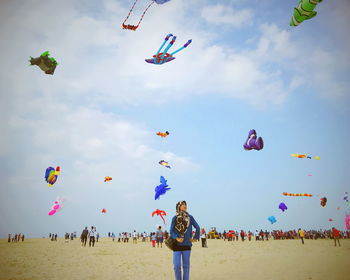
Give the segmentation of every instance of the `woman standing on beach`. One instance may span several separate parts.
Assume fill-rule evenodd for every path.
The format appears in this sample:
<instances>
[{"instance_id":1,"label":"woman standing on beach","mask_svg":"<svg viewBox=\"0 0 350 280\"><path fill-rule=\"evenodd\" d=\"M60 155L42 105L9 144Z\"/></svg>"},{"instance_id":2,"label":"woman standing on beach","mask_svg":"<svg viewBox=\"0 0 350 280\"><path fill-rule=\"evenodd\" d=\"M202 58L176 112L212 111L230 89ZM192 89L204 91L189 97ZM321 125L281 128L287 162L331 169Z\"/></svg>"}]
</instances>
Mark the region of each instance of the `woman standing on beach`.
<instances>
[{"instance_id":1,"label":"woman standing on beach","mask_svg":"<svg viewBox=\"0 0 350 280\"><path fill-rule=\"evenodd\" d=\"M200 234L200 228L195 220L187 211L187 205L186 201L181 201L176 204L176 215L173 217L170 229L170 233L172 238L176 240L174 247L173 260L175 275L175 280L189 280L190 264L190 258L192 242L199 240ZM194 239L191 238L192 226L194 226L196 230L195 234ZM182 258L183 278L181 271L181 260Z\"/></svg>"}]
</instances>

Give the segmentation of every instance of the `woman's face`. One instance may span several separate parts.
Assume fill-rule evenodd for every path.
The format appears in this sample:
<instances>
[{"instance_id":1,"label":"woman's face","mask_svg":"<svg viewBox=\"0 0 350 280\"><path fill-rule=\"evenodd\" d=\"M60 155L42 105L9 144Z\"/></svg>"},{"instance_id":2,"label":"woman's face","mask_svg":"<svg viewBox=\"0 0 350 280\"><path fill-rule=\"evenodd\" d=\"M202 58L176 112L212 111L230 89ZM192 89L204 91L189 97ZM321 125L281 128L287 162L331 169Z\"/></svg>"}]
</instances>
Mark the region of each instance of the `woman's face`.
<instances>
[{"instance_id":1,"label":"woman's face","mask_svg":"<svg viewBox=\"0 0 350 280\"><path fill-rule=\"evenodd\" d=\"M187 211L187 206L184 202L182 205L181 203L180 210L183 211Z\"/></svg>"}]
</instances>

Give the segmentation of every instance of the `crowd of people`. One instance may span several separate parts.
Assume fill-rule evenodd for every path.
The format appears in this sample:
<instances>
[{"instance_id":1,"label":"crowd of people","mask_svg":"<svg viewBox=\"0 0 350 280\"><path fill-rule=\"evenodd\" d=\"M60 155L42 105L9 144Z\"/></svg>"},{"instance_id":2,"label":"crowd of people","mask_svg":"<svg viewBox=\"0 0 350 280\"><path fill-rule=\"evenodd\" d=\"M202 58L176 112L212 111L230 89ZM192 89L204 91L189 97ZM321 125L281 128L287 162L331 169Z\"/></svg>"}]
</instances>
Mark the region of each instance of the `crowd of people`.
<instances>
[{"instance_id":1,"label":"crowd of people","mask_svg":"<svg viewBox=\"0 0 350 280\"><path fill-rule=\"evenodd\" d=\"M8 234L8 243L15 242L20 242L20 239L23 243L25 237L24 234L19 233L17 234L17 233L12 236L11 234Z\"/></svg>"}]
</instances>

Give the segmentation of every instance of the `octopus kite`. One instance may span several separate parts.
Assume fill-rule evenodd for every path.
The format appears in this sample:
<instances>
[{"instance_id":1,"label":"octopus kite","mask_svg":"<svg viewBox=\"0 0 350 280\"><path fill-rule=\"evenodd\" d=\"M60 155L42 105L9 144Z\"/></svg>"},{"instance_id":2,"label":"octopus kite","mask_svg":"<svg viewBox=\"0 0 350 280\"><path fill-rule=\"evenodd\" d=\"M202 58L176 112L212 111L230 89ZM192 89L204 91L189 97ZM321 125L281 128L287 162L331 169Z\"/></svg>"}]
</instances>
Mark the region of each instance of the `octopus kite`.
<instances>
[{"instance_id":1,"label":"octopus kite","mask_svg":"<svg viewBox=\"0 0 350 280\"><path fill-rule=\"evenodd\" d=\"M166 167L167 168L171 168L168 162L167 162L163 160L162 160L158 162L160 163L159 164Z\"/></svg>"},{"instance_id":2,"label":"octopus kite","mask_svg":"<svg viewBox=\"0 0 350 280\"><path fill-rule=\"evenodd\" d=\"M171 189L172 188L168 188L167 181L163 176L160 176L160 182L161 184L157 186L156 185L155 192L155 200L159 199L160 195L164 195L167 191Z\"/></svg>"},{"instance_id":3,"label":"octopus kite","mask_svg":"<svg viewBox=\"0 0 350 280\"><path fill-rule=\"evenodd\" d=\"M107 176L104 178L104 182L111 181L112 179L112 177Z\"/></svg>"},{"instance_id":4,"label":"octopus kite","mask_svg":"<svg viewBox=\"0 0 350 280\"><path fill-rule=\"evenodd\" d=\"M40 57L35 58L31 57L30 58L30 65L36 65L43 71L47 74L53 75L56 67L58 64L56 60L54 58L50 57L49 56L49 51L48 51L41 53Z\"/></svg>"},{"instance_id":5,"label":"octopus kite","mask_svg":"<svg viewBox=\"0 0 350 280\"><path fill-rule=\"evenodd\" d=\"M164 223L165 225L166 223L166 222L163 216L163 215L166 216L166 212L162 210L157 209L157 210L152 213L152 218L156 213L156 215L161 217Z\"/></svg>"},{"instance_id":6,"label":"octopus kite","mask_svg":"<svg viewBox=\"0 0 350 280\"><path fill-rule=\"evenodd\" d=\"M253 129L249 131L247 140L246 141L243 146L245 150L259 150L263 149L264 143L262 138L261 137L257 137L257 134L255 130Z\"/></svg>"},{"instance_id":7,"label":"octopus kite","mask_svg":"<svg viewBox=\"0 0 350 280\"><path fill-rule=\"evenodd\" d=\"M158 132L155 134L163 138L167 137L169 134L169 132L167 131L165 132Z\"/></svg>"},{"instance_id":8,"label":"octopus kite","mask_svg":"<svg viewBox=\"0 0 350 280\"><path fill-rule=\"evenodd\" d=\"M300 0L299 3L295 9L294 7L294 11L290 24L290 26L297 26L305 20L311 19L317 15L317 12L315 11L314 10L317 4L323 1L324 0Z\"/></svg>"},{"instance_id":9,"label":"octopus kite","mask_svg":"<svg viewBox=\"0 0 350 280\"><path fill-rule=\"evenodd\" d=\"M57 165L56 170L52 167L48 167L46 170L45 175L45 179L48 184L49 187L52 187L53 185L57 180L57 178L60 172L60 167L58 166Z\"/></svg>"},{"instance_id":10,"label":"octopus kite","mask_svg":"<svg viewBox=\"0 0 350 280\"><path fill-rule=\"evenodd\" d=\"M324 197L320 199L320 205L323 207L325 207L327 202L327 198L325 197Z\"/></svg>"},{"instance_id":11,"label":"octopus kite","mask_svg":"<svg viewBox=\"0 0 350 280\"><path fill-rule=\"evenodd\" d=\"M283 195L286 196L292 196L303 197L303 196L307 197L311 197L313 196L312 194L302 193L291 193L283 192Z\"/></svg>"},{"instance_id":12,"label":"octopus kite","mask_svg":"<svg viewBox=\"0 0 350 280\"><path fill-rule=\"evenodd\" d=\"M173 34L168 34L165 39L163 43L154 56L153 54L153 58L149 59L145 59L146 62L149 63L160 65L166 63L175 59L176 58L172 56L187 47L192 41L193 40L187 40L189 41L182 46L182 47L171 53L170 54L168 53L167 52L174 43L176 40L176 36L171 35ZM169 39L171 37L173 37L169 44L168 45L164 50L163 52L160 52L161 50Z\"/></svg>"},{"instance_id":13,"label":"octopus kite","mask_svg":"<svg viewBox=\"0 0 350 280\"><path fill-rule=\"evenodd\" d=\"M122 28L124 29L136 31L136 30L139 26L143 18L147 11L152 5L153 3L162 4L166 3L167 2L171 0L152 0L151 2L144 11L137 25L132 25L128 24L128 25L125 24L133 10L138 0L135 0L135 1L132 7L129 12L129 13L122 24Z\"/></svg>"},{"instance_id":14,"label":"octopus kite","mask_svg":"<svg viewBox=\"0 0 350 280\"><path fill-rule=\"evenodd\" d=\"M288 209L286 205L285 206L285 202L284 204L283 202L279 204L279 210L280 208L283 212Z\"/></svg>"}]
</instances>

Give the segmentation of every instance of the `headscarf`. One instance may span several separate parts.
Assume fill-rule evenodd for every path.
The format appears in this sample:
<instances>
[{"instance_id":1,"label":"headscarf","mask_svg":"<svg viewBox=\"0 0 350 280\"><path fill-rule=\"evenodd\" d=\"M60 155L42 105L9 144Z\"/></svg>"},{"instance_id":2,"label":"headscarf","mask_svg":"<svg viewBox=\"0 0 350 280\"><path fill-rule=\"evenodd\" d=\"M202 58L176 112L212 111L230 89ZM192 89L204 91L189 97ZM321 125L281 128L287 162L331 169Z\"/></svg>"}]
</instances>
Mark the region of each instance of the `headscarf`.
<instances>
[{"instance_id":1,"label":"headscarf","mask_svg":"<svg viewBox=\"0 0 350 280\"><path fill-rule=\"evenodd\" d=\"M182 204L186 204L186 201L181 201L176 204L176 214L175 229L180 233L182 237L184 236L190 224L190 218L188 212L184 211L180 211L182 210L180 208Z\"/></svg>"}]
</instances>

